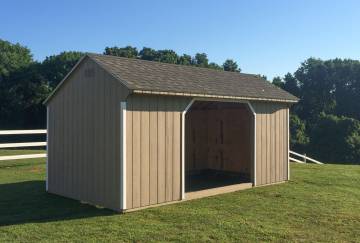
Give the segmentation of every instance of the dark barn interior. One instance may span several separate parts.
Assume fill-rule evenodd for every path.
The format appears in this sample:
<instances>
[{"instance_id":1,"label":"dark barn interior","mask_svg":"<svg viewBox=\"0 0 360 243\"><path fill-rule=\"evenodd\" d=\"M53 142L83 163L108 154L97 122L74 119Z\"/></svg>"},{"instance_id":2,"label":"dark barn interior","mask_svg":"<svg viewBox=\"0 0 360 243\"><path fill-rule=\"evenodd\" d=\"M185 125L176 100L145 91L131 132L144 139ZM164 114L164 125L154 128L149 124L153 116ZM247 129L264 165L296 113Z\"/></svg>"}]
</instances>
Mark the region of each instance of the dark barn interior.
<instances>
[{"instance_id":1,"label":"dark barn interior","mask_svg":"<svg viewBox=\"0 0 360 243\"><path fill-rule=\"evenodd\" d=\"M251 137L252 133L252 116L247 104L241 103L202 101L195 101L186 114L185 139L185 192L191 192L243 183L248 183L252 181L252 141Z\"/></svg>"}]
</instances>

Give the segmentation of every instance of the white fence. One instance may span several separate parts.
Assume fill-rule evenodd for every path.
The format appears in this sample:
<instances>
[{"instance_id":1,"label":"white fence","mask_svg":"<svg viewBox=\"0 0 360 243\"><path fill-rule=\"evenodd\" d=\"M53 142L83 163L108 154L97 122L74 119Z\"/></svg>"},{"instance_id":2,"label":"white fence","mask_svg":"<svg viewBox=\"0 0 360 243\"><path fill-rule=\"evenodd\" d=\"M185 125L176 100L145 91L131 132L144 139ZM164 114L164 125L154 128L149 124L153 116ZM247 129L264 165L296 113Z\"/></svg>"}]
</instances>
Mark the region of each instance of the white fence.
<instances>
[{"instance_id":1,"label":"white fence","mask_svg":"<svg viewBox=\"0 0 360 243\"><path fill-rule=\"evenodd\" d=\"M307 161L308 161L318 164L323 164L323 163L309 157L305 155L300 154L293 151L289 151L290 154L289 159L290 161L300 163L307 163ZM292 157L290 157L291 155L299 157L303 159L301 160L297 159Z\"/></svg>"},{"instance_id":2,"label":"white fence","mask_svg":"<svg viewBox=\"0 0 360 243\"><path fill-rule=\"evenodd\" d=\"M47 142L25 142L23 143L0 143L0 149L3 148L14 148L29 147L33 147L46 146ZM42 130L38 129L40 130L0 130L0 136L3 135L14 135L33 134L46 134L48 130ZM41 158L46 157L46 153L43 153L39 154L32 154L16 155L12 155L0 156L0 161L9 160L25 159L32 158Z\"/></svg>"},{"instance_id":3,"label":"white fence","mask_svg":"<svg viewBox=\"0 0 360 243\"><path fill-rule=\"evenodd\" d=\"M23 143L0 143L0 149L3 148L12 148L29 147L33 147L46 146L47 142L25 142ZM324 164L320 162L305 155L300 154L293 151L289 151L289 161L300 163L307 163L307 161L312 162L318 164ZM40 130L0 130L0 136L3 135L14 135L35 134L46 134L48 130L44 130L38 129ZM30 158L42 158L46 157L46 153L42 153L40 154L32 154L16 155L0 156L0 161L7 160L27 159ZM295 156L302 158L302 160L291 157L292 156L290 155Z\"/></svg>"}]
</instances>

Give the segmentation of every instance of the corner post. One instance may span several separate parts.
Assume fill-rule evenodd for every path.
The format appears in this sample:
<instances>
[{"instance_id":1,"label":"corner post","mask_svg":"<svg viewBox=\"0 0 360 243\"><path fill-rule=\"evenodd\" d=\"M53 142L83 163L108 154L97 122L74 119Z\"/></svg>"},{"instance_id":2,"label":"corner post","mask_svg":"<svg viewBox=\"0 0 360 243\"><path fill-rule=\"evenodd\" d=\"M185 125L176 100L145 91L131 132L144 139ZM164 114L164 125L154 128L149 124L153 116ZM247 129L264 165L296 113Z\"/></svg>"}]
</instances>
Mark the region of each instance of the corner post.
<instances>
[{"instance_id":1,"label":"corner post","mask_svg":"<svg viewBox=\"0 0 360 243\"><path fill-rule=\"evenodd\" d=\"M185 198L185 121L186 121L185 117L187 112L195 101L195 99L192 99L186 107L184 111L182 113L182 120L181 137L181 173L182 179L181 184L182 182L181 189L181 199L184 200Z\"/></svg>"},{"instance_id":2,"label":"corner post","mask_svg":"<svg viewBox=\"0 0 360 243\"><path fill-rule=\"evenodd\" d=\"M49 105L47 105L46 110L47 116L46 120L47 118L46 129L46 193L48 190L48 168L49 152Z\"/></svg>"},{"instance_id":3,"label":"corner post","mask_svg":"<svg viewBox=\"0 0 360 243\"><path fill-rule=\"evenodd\" d=\"M121 146L120 151L121 151L120 156L120 171L120 207L122 211L126 210L126 102L121 102L120 120L121 122L120 127L121 125L120 133L120 137L121 143L120 141Z\"/></svg>"},{"instance_id":4,"label":"corner post","mask_svg":"<svg viewBox=\"0 0 360 243\"><path fill-rule=\"evenodd\" d=\"M256 170L256 136L256 113L253 107L250 102L249 100L248 102L246 102L253 115L253 120L254 118L253 125L253 136L254 134L253 141L253 186L255 187L257 185Z\"/></svg>"},{"instance_id":5,"label":"corner post","mask_svg":"<svg viewBox=\"0 0 360 243\"><path fill-rule=\"evenodd\" d=\"M287 163L288 161L287 166L288 166L287 173L287 180L290 180L290 131L289 114L289 109L290 109L288 106L287 113Z\"/></svg>"}]
</instances>

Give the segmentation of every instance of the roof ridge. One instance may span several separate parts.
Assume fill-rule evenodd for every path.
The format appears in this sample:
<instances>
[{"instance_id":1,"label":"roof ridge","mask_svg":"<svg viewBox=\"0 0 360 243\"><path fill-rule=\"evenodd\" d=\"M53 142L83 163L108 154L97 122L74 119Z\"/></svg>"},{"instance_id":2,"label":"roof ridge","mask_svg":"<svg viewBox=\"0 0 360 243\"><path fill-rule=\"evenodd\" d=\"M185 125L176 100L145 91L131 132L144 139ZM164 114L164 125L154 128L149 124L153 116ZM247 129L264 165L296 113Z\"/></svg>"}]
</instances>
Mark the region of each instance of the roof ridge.
<instances>
[{"instance_id":1,"label":"roof ridge","mask_svg":"<svg viewBox=\"0 0 360 243\"><path fill-rule=\"evenodd\" d=\"M208 97L214 97L230 99L257 100L261 101L266 100L274 102L280 102L293 103L298 101L298 98L269 82L257 75L217 70L206 68L175 64L164 63L132 58L121 57L91 53L86 53L54 90L52 94L46 99L44 103L48 102L71 74L85 59L91 60L120 83L133 92L148 94L173 95Z\"/></svg>"},{"instance_id":2,"label":"roof ridge","mask_svg":"<svg viewBox=\"0 0 360 243\"><path fill-rule=\"evenodd\" d=\"M106 71L115 79L122 83L124 86L130 90L131 90L135 89L125 80L113 74L113 72L107 68L107 66L100 62L95 59L97 58L92 58L92 55L100 55L98 54L86 53L86 56L90 58L92 60L98 65Z\"/></svg>"},{"instance_id":3,"label":"roof ridge","mask_svg":"<svg viewBox=\"0 0 360 243\"><path fill-rule=\"evenodd\" d=\"M90 55L104 57L106 58L123 59L131 61L135 61L160 64L161 65L170 65L178 67L182 67L192 69L198 69L202 70L218 72L223 73L239 75L245 75L255 77L260 76L256 74L245 73L241 72L236 72L221 70L214 69L206 67L202 67L190 65L177 64L173 63L169 63L157 61L147 60L145 59L135 58L119 57L121 56L109 55L96 53L92 53L88 52L90 53L85 53L90 56L92 56Z\"/></svg>"}]
</instances>

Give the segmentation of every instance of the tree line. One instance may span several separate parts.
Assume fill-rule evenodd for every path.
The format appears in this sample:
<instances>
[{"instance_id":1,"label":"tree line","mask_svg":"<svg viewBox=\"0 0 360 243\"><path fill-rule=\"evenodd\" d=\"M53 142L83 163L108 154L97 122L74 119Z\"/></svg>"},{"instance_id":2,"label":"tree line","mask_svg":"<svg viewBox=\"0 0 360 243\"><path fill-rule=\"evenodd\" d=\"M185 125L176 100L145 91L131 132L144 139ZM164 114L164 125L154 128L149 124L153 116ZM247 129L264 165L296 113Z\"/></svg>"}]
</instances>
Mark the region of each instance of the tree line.
<instances>
[{"instance_id":1,"label":"tree line","mask_svg":"<svg viewBox=\"0 0 360 243\"><path fill-rule=\"evenodd\" d=\"M42 103L43 101L85 53L73 51L69 51L47 57L41 62L35 61L32 56L30 49L17 43L15 44L0 39L0 125L1 129L18 128L43 128L46 124L46 110ZM209 61L206 53L198 53L193 57L187 54L179 55L174 50L157 50L146 47L139 51L136 47L128 46L122 48L114 46L105 48L103 54L110 55L169 63L194 66L236 72L242 71L234 60L228 59L221 65Z\"/></svg>"},{"instance_id":2,"label":"tree line","mask_svg":"<svg viewBox=\"0 0 360 243\"><path fill-rule=\"evenodd\" d=\"M236 62L232 59L227 59L221 66L213 62L209 62L208 58L206 53L198 53L193 57L187 54L179 55L174 51L166 49L164 50L155 50L151 48L145 47L142 50L138 51L136 47L128 46L122 48L116 47L106 47L103 54L131 58L137 58L145 60L162 62L174 64L194 66L219 70L229 71L236 72L241 72L241 70Z\"/></svg>"},{"instance_id":3,"label":"tree line","mask_svg":"<svg viewBox=\"0 0 360 243\"><path fill-rule=\"evenodd\" d=\"M313 58L309 58L301 64L299 68L292 74L288 72L283 78L275 77L272 83L300 98L299 103L293 106L291 110L290 122L291 136L291 146L294 150L307 153L325 162L356 163L360 165L360 63L358 60L344 59L338 59L324 60Z\"/></svg>"},{"instance_id":4,"label":"tree line","mask_svg":"<svg viewBox=\"0 0 360 243\"><path fill-rule=\"evenodd\" d=\"M291 108L290 122L291 136L291 149L307 154L325 162L350 163L360 163L360 64L359 60L341 59L323 60L309 57L294 73L288 73L283 77L275 77L272 83L300 98L300 102ZM15 44L0 39L0 129L7 129L44 128L46 124L46 108L41 104L44 100L85 53L72 51L50 56L39 62L33 59L30 49L19 44ZM235 60L228 59L221 65L209 61L206 53L197 53L193 56L186 54L180 55L171 49L160 50L144 47L140 50L133 46L119 47L105 47L103 54L183 65L194 66L234 72L242 72Z\"/></svg>"}]
</instances>

